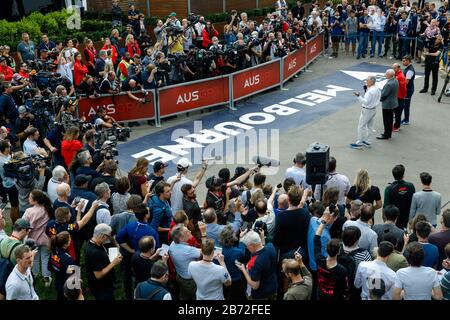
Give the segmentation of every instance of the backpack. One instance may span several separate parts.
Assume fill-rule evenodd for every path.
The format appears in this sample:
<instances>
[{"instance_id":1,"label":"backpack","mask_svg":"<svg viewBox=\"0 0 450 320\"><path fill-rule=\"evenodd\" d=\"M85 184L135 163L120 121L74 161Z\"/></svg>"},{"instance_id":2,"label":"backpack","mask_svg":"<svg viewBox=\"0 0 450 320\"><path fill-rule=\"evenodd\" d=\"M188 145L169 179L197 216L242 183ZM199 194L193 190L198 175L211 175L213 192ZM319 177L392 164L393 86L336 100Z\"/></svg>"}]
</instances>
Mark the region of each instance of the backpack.
<instances>
[{"instance_id":1,"label":"backpack","mask_svg":"<svg viewBox=\"0 0 450 320\"><path fill-rule=\"evenodd\" d=\"M135 300L153 300L159 293L167 291L165 289L161 287L157 287L150 291L147 296L143 297L141 291L144 286L148 283L150 284L147 279L147 282L145 282L138 284L135 290Z\"/></svg>"},{"instance_id":2,"label":"backpack","mask_svg":"<svg viewBox=\"0 0 450 320\"><path fill-rule=\"evenodd\" d=\"M8 258L3 257L0 252L0 294L5 295L6 295L6 288L5 288L7 280L14 268L14 264L10 261L12 253L17 246L21 244L19 241L18 243L14 244L10 251L8 255Z\"/></svg>"},{"instance_id":3,"label":"backpack","mask_svg":"<svg viewBox=\"0 0 450 320\"><path fill-rule=\"evenodd\" d=\"M361 248L359 248L355 250L348 253L345 253L342 246L341 245L340 253L339 253L337 258L337 262L346 268L349 281L350 284L353 284L356 274L357 268L357 264L355 259L355 255L362 252L366 251L365 249Z\"/></svg>"}]
</instances>

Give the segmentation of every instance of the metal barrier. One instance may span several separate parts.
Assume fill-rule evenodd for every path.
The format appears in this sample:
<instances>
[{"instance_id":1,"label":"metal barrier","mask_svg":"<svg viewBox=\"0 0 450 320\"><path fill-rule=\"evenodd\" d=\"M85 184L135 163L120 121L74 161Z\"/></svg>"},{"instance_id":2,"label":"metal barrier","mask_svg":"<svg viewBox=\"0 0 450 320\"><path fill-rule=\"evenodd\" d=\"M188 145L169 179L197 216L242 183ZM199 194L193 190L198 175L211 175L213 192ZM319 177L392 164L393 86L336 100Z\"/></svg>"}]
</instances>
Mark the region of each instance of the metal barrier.
<instances>
[{"instance_id":1,"label":"metal barrier","mask_svg":"<svg viewBox=\"0 0 450 320\"><path fill-rule=\"evenodd\" d=\"M227 75L174 85L153 90L146 90L151 99L145 103L138 103L130 98L125 91L117 95L103 95L97 98L80 98L79 103L79 115L89 118L94 115L100 106L105 107L107 114L113 116L117 122L147 120L154 120L157 127L161 127L161 119L171 116L228 104L230 109L234 109L234 102L246 98L277 86L283 87L283 83L305 68L324 51L324 37L323 33L308 41L305 46L282 58L274 60ZM144 96L139 92L133 92L138 97ZM153 108L148 108L149 103L153 104Z\"/></svg>"}]
</instances>

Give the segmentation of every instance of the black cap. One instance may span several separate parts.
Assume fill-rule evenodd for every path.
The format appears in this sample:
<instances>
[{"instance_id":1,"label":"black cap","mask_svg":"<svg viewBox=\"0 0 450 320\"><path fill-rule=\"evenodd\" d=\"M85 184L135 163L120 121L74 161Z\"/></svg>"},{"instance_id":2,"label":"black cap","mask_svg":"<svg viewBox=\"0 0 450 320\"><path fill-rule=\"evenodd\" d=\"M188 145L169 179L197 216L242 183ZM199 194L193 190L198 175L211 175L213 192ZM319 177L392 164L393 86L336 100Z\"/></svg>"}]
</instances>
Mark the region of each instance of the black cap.
<instances>
[{"instance_id":1,"label":"black cap","mask_svg":"<svg viewBox=\"0 0 450 320\"><path fill-rule=\"evenodd\" d=\"M76 176L74 183L77 186L81 186L85 184L85 183L89 183L91 181L92 177L88 175L81 174Z\"/></svg>"},{"instance_id":2,"label":"black cap","mask_svg":"<svg viewBox=\"0 0 450 320\"><path fill-rule=\"evenodd\" d=\"M166 163L160 162L162 161L158 161L154 163L153 170L155 173L162 169L163 168L168 166L168 164Z\"/></svg>"},{"instance_id":3,"label":"black cap","mask_svg":"<svg viewBox=\"0 0 450 320\"><path fill-rule=\"evenodd\" d=\"M206 181L205 184L207 188L208 189L212 189L210 188L222 186L223 182L222 178L214 176L211 176L213 177L209 177Z\"/></svg>"}]
</instances>

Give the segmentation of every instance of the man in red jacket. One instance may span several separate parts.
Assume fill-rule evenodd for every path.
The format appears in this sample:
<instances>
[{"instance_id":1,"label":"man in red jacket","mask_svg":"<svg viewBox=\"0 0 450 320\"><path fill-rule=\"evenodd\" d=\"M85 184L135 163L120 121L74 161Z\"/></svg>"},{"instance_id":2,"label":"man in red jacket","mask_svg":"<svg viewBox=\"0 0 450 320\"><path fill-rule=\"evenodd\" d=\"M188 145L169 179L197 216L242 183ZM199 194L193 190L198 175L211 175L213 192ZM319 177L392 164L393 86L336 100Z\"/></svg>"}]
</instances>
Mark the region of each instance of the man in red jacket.
<instances>
[{"instance_id":1,"label":"man in red jacket","mask_svg":"<svg viewBox=\"0 0 450 320\"><path fill-rule=\"evenodd\" d=\"M1 56L0 61L0 73L4 75L4 81L10 82L12 79L14 72L12 68L7 65L7 62L5 58Z\"/></svg>"},{"instance_id":2,"label":"man in red jacket","mask_svg":"<svg viewBox=\"0 0 450 320\"><path fill-rule=\"evenodd\" d=\"M397 97L398 99L398 106L394 111L395 117L395 121L393 126L393 130L394 132L398 132L401 125L401 115L405 101L407 93L406 86L406 79L401 69L401 65L397 63L393 63L393 68L395 72L395 76L399 84Z\"/></svg>"}]
</instances>

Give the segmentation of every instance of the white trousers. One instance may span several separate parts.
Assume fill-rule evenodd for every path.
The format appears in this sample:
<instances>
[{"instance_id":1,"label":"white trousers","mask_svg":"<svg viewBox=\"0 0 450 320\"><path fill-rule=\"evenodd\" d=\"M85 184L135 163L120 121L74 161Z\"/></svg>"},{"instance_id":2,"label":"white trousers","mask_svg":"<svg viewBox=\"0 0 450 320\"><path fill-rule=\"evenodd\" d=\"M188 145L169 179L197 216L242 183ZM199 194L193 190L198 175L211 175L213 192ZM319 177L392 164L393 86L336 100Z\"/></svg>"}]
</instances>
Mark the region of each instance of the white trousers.
<instances>
[{"instance_id":1,"label":"white trousers","mask_svg":"<svg viewBox=\"0 0 450 320\"><path fill-rule=\"evenodd\" d=\"M373 128L376 112L376 108L370 109L368 109L362 108L360 117L358 125L357 140L356 144L360 144L364 141L368 143L372 143L373 132Z\"/></svg>"}]
</instances>

